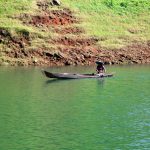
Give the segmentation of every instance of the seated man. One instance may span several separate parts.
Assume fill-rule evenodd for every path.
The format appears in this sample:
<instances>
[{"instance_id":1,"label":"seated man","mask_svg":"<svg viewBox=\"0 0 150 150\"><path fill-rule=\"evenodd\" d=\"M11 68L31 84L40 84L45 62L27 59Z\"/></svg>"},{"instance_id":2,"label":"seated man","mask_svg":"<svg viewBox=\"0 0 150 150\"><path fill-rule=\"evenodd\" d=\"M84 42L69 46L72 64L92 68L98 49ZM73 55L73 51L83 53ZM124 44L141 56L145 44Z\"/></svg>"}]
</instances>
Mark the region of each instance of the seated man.
<instances>
[{"instance_id":1,"label":"seated man","mask_svg":"<svg viewBox=\"0 0 150 150\"><path fill-rule=\"evenodd\" d=\"M104 66L103 67L104 63L100 61L96 61L97 67L96 69L97 73L97 74L102 75L106 72L106 70Z\"/></svg>"}]
</instances>

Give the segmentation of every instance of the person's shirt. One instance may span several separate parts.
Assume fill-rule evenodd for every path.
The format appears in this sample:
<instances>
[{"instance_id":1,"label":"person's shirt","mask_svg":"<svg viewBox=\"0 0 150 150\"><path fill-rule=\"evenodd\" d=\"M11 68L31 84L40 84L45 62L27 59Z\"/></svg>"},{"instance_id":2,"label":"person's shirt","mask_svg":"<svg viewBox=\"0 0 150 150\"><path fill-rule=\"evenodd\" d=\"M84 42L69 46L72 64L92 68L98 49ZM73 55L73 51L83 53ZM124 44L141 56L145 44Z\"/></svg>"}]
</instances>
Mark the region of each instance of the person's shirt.
<instances>
[{"instance_id":1,"label":"person's shirt","mask_svg":"<svg viewBox=\"0 0 150 150\"><path fill-rule=\"evenodd\" d=\"M102 65L98 65L97 68L98 71L103 71L104 70L104 66Z\"/></svg>"}]
</instances>

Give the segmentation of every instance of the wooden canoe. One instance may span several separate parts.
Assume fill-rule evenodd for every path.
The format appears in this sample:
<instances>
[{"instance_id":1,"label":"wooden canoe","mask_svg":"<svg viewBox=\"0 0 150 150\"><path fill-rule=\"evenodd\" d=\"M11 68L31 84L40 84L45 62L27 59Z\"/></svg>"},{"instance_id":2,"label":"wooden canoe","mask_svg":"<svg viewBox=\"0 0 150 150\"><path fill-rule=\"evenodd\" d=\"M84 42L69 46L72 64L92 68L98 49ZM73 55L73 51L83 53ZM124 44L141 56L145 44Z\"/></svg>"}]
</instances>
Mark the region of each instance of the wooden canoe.
<instances>
[{"instance_id":1,"label":"wooden canoe","mask_svg":"<svg viewBox=\"0 0 150 150\"><path fill-rule=\"evenodd\" d=\"M43 72L46 76L46 77L50 78L65 79L76 79L91 78L100 78L111 77L114 75L112 74L106 74L102 75L94 74L80 74L66 73L52 73L47 71L43 71Z\"/></svg>"}]
</instances>

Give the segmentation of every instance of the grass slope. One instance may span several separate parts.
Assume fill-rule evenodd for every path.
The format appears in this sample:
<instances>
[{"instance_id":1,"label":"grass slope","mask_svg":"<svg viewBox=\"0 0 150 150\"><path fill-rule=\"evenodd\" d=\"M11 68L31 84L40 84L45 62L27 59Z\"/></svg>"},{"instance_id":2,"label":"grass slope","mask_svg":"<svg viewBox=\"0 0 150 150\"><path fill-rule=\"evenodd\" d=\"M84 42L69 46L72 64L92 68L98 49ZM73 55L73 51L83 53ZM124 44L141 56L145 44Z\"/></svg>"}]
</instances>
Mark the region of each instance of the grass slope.
<instances>
[{"instance_id":1,"label":"grass slope","mask_svg":"<svg viewBox=\"0 0 150 150\"><path fill-rule=\"evenodd\" d=\"M82 24L89 34L98 36L105 40L101 41L101 45L105 47L114 48L118 48L129 44L133 41L140 41L144 42L145 41L150 40L150 1L148 0L86 0L82 1L70 0L64 0L65 5L66 5L70 8L75 10L78 11L79 15L80 16L84 18L84 22Z\"/></svg>"},{"instance_id":2,"label":"grass slope","mask_svg":"<svg viewBox=\"0 0 150 150\"><path fill-rule=\"evenodd\" d=\"M85 29L88 35L95 35L101 37L102 41L100 43L102 46L110 48L118 48L130 44L134 41L138 41L143 42L150 40L150 0L83 0L62 0L62 7L68 7L76 12L77 16L78 16L84 20L81 24ZM34 13L37 8L36 4L36 0L0 0L0 27L9 29L13 32L25 30L42 35L48 35L41 31L37 28L29 26L23 24L18 20L10 17L22 13Z\"/></svg>"},{"instance_id":3,"label":"grass slope","mask_svg":"<svg viewBox=\"0 0 150 150\"><path fill-rule=\"evenodd\" d=\"M24 24L20 21L17 19L13 18L13 17L18 15L18 16L23 13L26 13L33 14L36 10L37 9L36 0L5 0L1 0L0 3L0 28L5 28L9 30L15 34L15 32L25 31L33 33L42 34L42 32L36 28L29 26L28 26ZM44 32L43 35L45 34Z\"/></svg>"}]
</instances>

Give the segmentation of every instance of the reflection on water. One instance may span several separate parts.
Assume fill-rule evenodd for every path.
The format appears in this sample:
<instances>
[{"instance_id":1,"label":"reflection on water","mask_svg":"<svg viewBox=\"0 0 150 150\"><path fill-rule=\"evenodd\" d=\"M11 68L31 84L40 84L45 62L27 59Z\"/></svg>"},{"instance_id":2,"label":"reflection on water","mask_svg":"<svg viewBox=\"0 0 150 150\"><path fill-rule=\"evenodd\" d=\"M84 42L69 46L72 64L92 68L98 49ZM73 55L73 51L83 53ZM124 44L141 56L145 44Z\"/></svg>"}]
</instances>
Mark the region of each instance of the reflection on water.
<instances>
[{"instance_id":1,"label":"reflection on water","mask_svg":"<svg viewBox=\"0 0 150 150\"><path fill-rule=\"evenodd\" d=\"M50 84L50 83L57 83L57 82L70 82L71 80L76 80L76 81L79 81L79 80L87 80L87 79L49 79L45 81L46 84ZM104 78L99 78L99 79L90 79L90 80L96 80L99 85L103 86L103 84L104 84L105 80ZM88 80L89 80L89 79Z\"/></svg>"},{"instance_id":2,"label":"reflection on water","mask_svg":"<svg viewBox=\"0 0 150 150\"><path fill-rule=\"evenodd\" d=\"M0 149L5 150L23 150L27 149L38 150L54 150L69 149L90 150L113 149L149 149L150 145L149 137L150 133L149 127L150 117L150 96L149 92L150 86L150 66L113 66L106 69L110 72L116 72L115 76L111 78L97 79L62 80L52 79L46 78L41 72L40 68L0 68ZM49 68L47 69L53 72L63 72L86 73L92 72L93 67L66 67Z\"/></svg>"},{"instance_id":3,"label":"reflection on water","mask_svg":"<svg viewBox=\"0 0 150 150\"><path fill-rule=\"evenodd\" d=\"M103 87L105 83L105 79L103 78L101 79L97 79L97 82L99 86ZM106 80L107 80L107 79L106 78Z\"/></svg>"},{"instance_id":4,"label":"reflection on water","mask_svg":"<svg viewBox=\"0 0 150 150\"><path fill-rule=\"evenodd\" d=\"M49 79L51 80L46 80L45 83L48 84L53 83L62 82L64 80L54 79Z\"/></svg>"}]
</instances>

